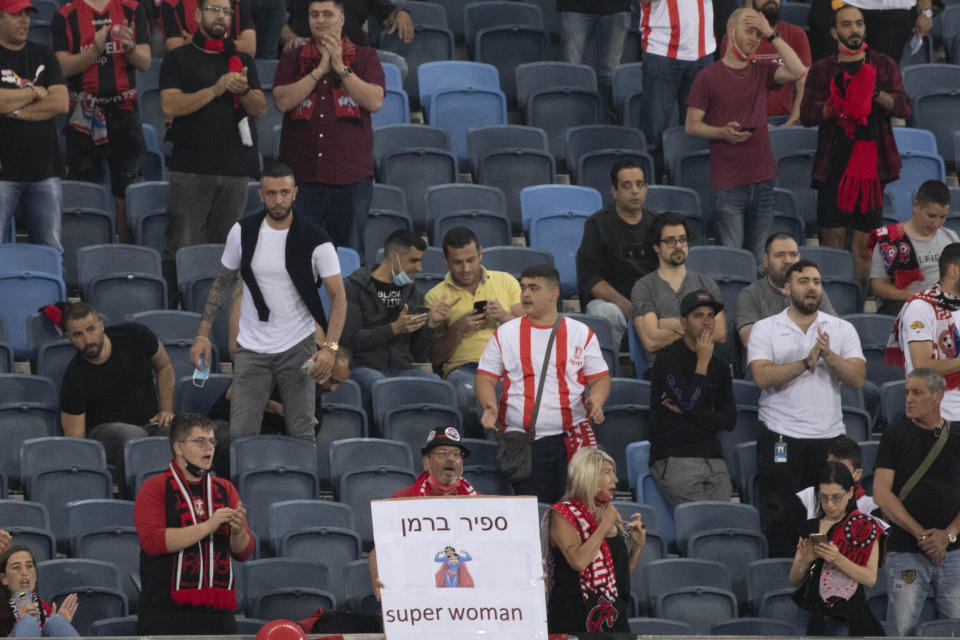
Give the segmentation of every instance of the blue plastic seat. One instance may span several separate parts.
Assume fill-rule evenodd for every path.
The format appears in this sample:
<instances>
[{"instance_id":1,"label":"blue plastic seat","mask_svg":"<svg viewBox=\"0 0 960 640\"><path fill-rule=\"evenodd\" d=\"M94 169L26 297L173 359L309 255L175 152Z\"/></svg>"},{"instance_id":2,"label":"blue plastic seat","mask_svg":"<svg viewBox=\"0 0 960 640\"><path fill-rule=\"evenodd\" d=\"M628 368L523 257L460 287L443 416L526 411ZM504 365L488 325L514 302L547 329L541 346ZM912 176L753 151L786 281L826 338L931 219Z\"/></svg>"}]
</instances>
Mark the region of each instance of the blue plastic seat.
<instances>
[{"instance_id":1,"label":"blue plastic seat","mask_svg":"<svg viewBox=\"0 0 960 640\"><path fill-rule=\"evenodd\" d=\"M451 60L454 56L454 35L449 28L415 23L415 36L410 43L404 43L397 33L392 34L382 33L379 48L400 55L405 61L409 70L404 80L404 89L410 98L419 103L420 99L419 93L418 70L419 66L424 63L441 60Z\"/></svg>"},{"instance_id":2,"label":"blue plastic seat","mask_svg":"<svg viewBox=\"0 0 960 640\"><path fill-rule=\"evenodd\" d=\"M901 221L909 220L912 216L912 201L914 193L925 182L929 180L945 181L945 164L943 158L936 153L914 152L900 152L902 166L898 179L885 185L885 189L893 194L895 198L897 218ZM957 104L960 104L959 96Z\"/></svg>"},{"instance_id":3,"label":"blue plastic seat","mask_svg":"<svg viewBox=\"0 0 960 640\"><path fill-rule=\"evenodd\" d=\"M520 274L526 267L538 264L554 264L553 257L549 251L529 247L509 246L500 247L484 247L483 264L487 269L507 272L519 279Z\"/></svg>"},{"instance_id":4,"label":"blue plastic seat","mask_svg":"<svg viewBox=\"0 0 960 640\"><path fill-rule=\"evenodd\" d=\"M413 451L407 443L394 440L386 440L378 438L350 438L331 442L329 448L328 459L328 466L335 485L341 476L350 470L366 466L395 466L414 472L419 466L414 464L414 452L415 450L418 458L420 446Z\"/></svg>"},{"instance_id":5,"label":"blue plastic seat","mask_svg":"<svg viewBox=\"0 0 960 640\"><path fill-rule=\"evenodd\" d=\"M499 188L504 192L507 204L507 210L514 232L522 227L522 217L521 194L524 189L538 185L546 185L554 182L556 172L554 156L546 151L524 148L493 150L482 157L477 166L478 181L482 184Z\"/></svg>"},{"instance_id":6,"label":"blue plastic seat","mask_svg":"<svg viewBox=\"0 0 960 640\"><path fill-rule=\"evenodd\" d=\"M824 295L828 295L838 315L842 316L860 313L863 311L863 296L859 282L853 279L839 278L824 278L822 283Z\"/></svg>"},{"instance_id":7,"label":"blue plastic seat","mask_svg":"<svg viewBox=\"0 0 960 640\"><path fill-rule=\"evenodd\" d=\"M613 204L613 198L610 188L610 170L613 164L624 161L631 161L639 164L644 172L645 180L651 184L656 182L656 174L653 158L647 151L647 142L641 130L627 127L597 124L567 128L565 136L566 164L574 184L595 188L602 194L605 207Z\"/></svg>"},{"instance_id":8,"label":"blue plastic seat","mask_svg":"<svg viewBox=\"0 0 960 640\"><path fill-rule=\"evenodd\" d=\"M587 217L602 207L602 198L597 190L589 188L570 185L541 185L524 188L521 192L521 206L524 230L530 232L534 221L540 219L570 212ZM579 246L579 235L575 238Z\"/></svg>"},{"instance_id":9,"label":"blue plastic seat","mask_svg":"<svg viewBox=\"0 0 960 640\"><path fill-rule=\"evenodd\" d=\"M335 610L336 598L332 592L334 580L329 568L324 563L314 560L299 558L271 558L244 562L242 566L242 585L247 615L268 620L283 619L300 620L311 616L317 608L321 607L325 610Z\"/></svg>"},{"instance_id":10,"label":"blue plastic seat","mask_svg":"<svg viewBox=\"0 0 960 640\"><path fill-rule=\"evenodd\" d=\"M371 387L371 394L373 418L376 425L383 426L388 413L407 405L419 406L425 404L434 404L456 409L457 405L455 390L451 382L415 377L400 376L375 381Z\"/></svg>"},{"instance_id":11,"label":"blue plastic seat","mask_svg":"<svg viewBox=\"0 0 960 640\"><path fill-rule=\"evenodd\" d=\"M647 590L652 604L661 595L680 589L690 587L704 587L727 590L731 590L731 578L729 568L720 562L708 560L688 558L666 558L646 563L640 567Z\"/></svg>"},{"instance_id":12,"label":"blue plastic seat","mask_svg":"<svg viewBox=\"0 0 960 640\"><path fill-rule=\"evenodd\" d=\"M50 528L48 511L45 505L41 503L22 500L7 500L5 493L3 499L0 499L0 519L4 524L4 529L12 536L11 546L25 546L29 548L37 561L49 560L56 556L56 540Z\"/></svg>"},{"instance_id":13,"label":"blue plastic seat","mask_svg":"<svg viewBox=\"0 0 960 640\"><path fill-rule=\"evenodd\" d=\"M78 267L78 279L84 299L112 318L123 318L132 313L148 310L167 308L166 283L162 276L159 252L151 248L134 245L123 245L107 244L85 247L77 251Z\"/></svg>"},{"instance_id":14,"label":"blue plastic seat","mask_svg":"<svg viewBox=\"0 0 960 640\"><path fill-rule=\"evenodd\" d=\"M698 246L690 248L687 263L688 268L702 274L706 274L715 279L729 277L739 278L750 283L755 282L757 275L756 257L750 251L730 247L712 246Z\"/></svg>"},{"instance_id":15,"label":"blue plastic seat","mask_svg":"<svg viewBox=\"0 0 960 640\"><path fill-rule=\"evenodd\" d=\"M424 444L430 431L437 430L452 426L462 431L462 417L458 408L440 404L428 403L408 403L393 409L388 409L383 416L383 422L379 425L385 439L401 441L407 443L412 450L416 450Z\"/></svg>"},{"instance_id":16,"label":"blue plastic seat","mask_svg":"<svg viewBox=\"0 0 960 640\"><path fill-rule=\"evenodd\" d=\"M413 223L406 211L406 204L404 192L398 187L376 183L374 187L374 200L369 210L364 228L365 263L372 266L377 263L376 252L382 249L385 239L395 230L412 230ZM399 208L394 209L377 206L377 193L387 190L394 192L400 199Z\"/></svg>"},{"instance_id":17,"label":"blue plastic seat","mask_svg":"<svg viewBox=\"0 0 960 640\"><path fill-rule=\"evenodd\" d=\"M903 70L902 78L904 88L913 101L911 116L908 121L909 126L931 131L936 138L939 155L945 158L952 158L955 152L953 145L953 137L957 127L957 107L960 102L960 68L955 64L919 64ZM957 58L956 46L959 42L955 35L951 43L953 46L952 57ZM945 13L945 20L949 20L951 25L957 22L957 18Z\"/></svg>"},{"instance_id":18,"label":"blue plastic seat","mask_svg":"<svg viewBox=\"0 0 960 640\"><path fill-rule=\"evenodd\" d=\"M702 239L705 228L700 197L696 191L690 188L666 185L648 185L647 190L647 197L644 206L649 210L657 213L672 212L686 216L694 232L694 244Z\"/></svg>"},{"instance_id":19,"label":"blue plastic seat","mask_svg":"<svg viewBox=\"0 0 960 640\"><path fill-rule=\"evenodd\" d=\"M0 378L0 397L5 398L0 403L0 431L3 435L4 446L0 455L0 471L6 476L13 486L19 486L21 478L20 447L23 442L35 438L55 436L58 431L59 414L57 410L58 403L57 398L51 398L54 394L53 382L46 378L16 374L2 374Z\"/></svg>"},{"instance_id":20,"label":"blue plastic seat","mask_svg":"<svg viewBox=\"0 0 960 640\"><path fill-rule=\"evenodd\" d=\"M464 38L470 52L475 52L475 38L482 29L512 25L522 25L539 28L544 26L543 17L540 9L537 5L527 2L516 4L502 0L489 0L481 2L471 2L463 6Z\"/></svg>"},{"instance_id":21,"label":"blue plastic seat","mask_svg":"<svg viewBox=\"0 0 960 640\"><path fill-rule=\"evenodd\" d=\"M71 624L81 636L91 635L90 630L93 622L107 618L124 617L128 615L128 603L121 588L122 582L119 568L114 563L88 559L65 558L40 562L37 566L38 579L37 584L39 595L48 602L61 602L63 597L71 593L76 593L78 597L78 607Z\"/></svg>"},{"instance_id":22,"label":"blue plastic seat","mask_svg":"<svg viewBox=\"0 0 960 640\"><path fill-rule=\"evenodd\" d=\"M548 151L548 140L545 132L541 128L512 124L470 128L467 133L467 146L470 162L476 177L481 158L493 152L517 149L529 149L541 151Z\"/></svg>"},{"instance_id":23,"label":"blue plastic seat","mask_svg":"<svg viewBox=\"0 0 960 640\"><path fill-rule=\"evenodd\" d=\"M231 479L238 490L248 511L248 521L257 539L261 541L268 536L268 520L267 511L270 504L283 500L302 499L315 499L317 495L318 481L316 466L316 450L313 443L292 437L275 435L265 435L232 439L230 445L230 459Z\"/></svg>"},{"instance_id":24,"label":"blue plastic seat","mask_svg":"<svg viewBox=\"0 0 960 640\"><path fill-rule=\"evenodd\" d=\"M187 413L198 413L205 416L212 407L232 383L232 376L229 374L211 373L201 389L195 386L192 377L194 372L190 371L188 375L177 377L174 409L176 414ZM217 361L215 355L212 360Z\"/></svg>"},{"instance_id":25,"label":"blue plastic seat","mask_svg":"<svg viewBox=\"0 0 960 640\"><path fill-rule=\"evenodd\" d=\"M693 635L693 631L689 624L685 622L660 618L637 617L639 618L629 618L630 633L645 636L684 636Z\"/></svg>"},{"instance_id":26,"label":"blue plastic seat","mask_svg":"<svg viewBox=\"0 0 960 640\"><path fill-rule=\"evenodd\" d=\"M361 558L361 540L355 529L353 513L349 506L334 502L315 500L294 500L274 503L269 507L270 539L273 549L280 557L289 558L315 559L321 558L333 576L340 575L347 564ZM331 589L340 600L343 596L342 589Z\"/></svg>"},{"instance_id":27,"label":"blue plastic seat","mask_svg":"<svg viewBox=\"0 0 960 640\"><path fill-rule=\"evenodd\" d=\"M698 586L680 589L661 595L656 599L653 610L655 616L682 621L689 624L694 634L699 635L708 634L714 625L734 617L737 612L736 598L732 591Z\"/></svg>"},{"instance_id":28,"label":"blue plastic seat","mask_svg":"<svg viewBox=\"0 0 960 640\"><path fill-rule=\"evenodd\" d=\"M531 247L551 250L555 256L557 270L560 275L560 295L564 297L574 296L577 292L576 255L583 232L583 226L590 215L571 211L540 217L532 222L529 234Z\"/></svg>"},{"instance_id":29,"label":"blue plastic seat","mask_svg":"<svg viewBox=\"0 0 960 640\"><path fill-rule=\"evenodd\" d=\"M371 114L371 123L374 128L394 124L405 124L410 122L409 96L403 88L403 80L401 71L397 66L391 63L382 61L382 65L386 78L385 92L384 99L379 110Z\"/></svg>"},{"instance_id":30,"label":"blue plastic seat","mask_svg":"<svg viewBox=\"0 0 960 640\"><path fill-rule=\"evenodd\" d=\"M751 561L766 559L768 552L766 538L761 532L742 528L732 528L728 529L708 529L692 533L686 545L689 557L721 561L731 569L732 590L736 595L739 602L747 602L747 566ZM749 508L756 510L750 505L742 505Z\"/></svg>"},{"instance_id":31,"label":"blue plastic seat","mask_svg":"<svg viewBox=\"0 0 960 640\"><path fill-rule=\"evenodd\" d=\"M756 506L760 504L758 493L757 475L756 444L755 440L737 443L734 448L734 453L736 461L737 485L740 491L741 502Z\"/></svg>"},{"instance_id":32,"label":"blue plastic seat","mask_svg":"<svg viewBox=\"0 0 960 640\"><path fill-rule=\"evenodd\" d=\"M24 243L9 242L0 244L0 264L3 271L44 273L61 278L63 277L62 258L60 252L49 246Z\"/></svg>"},{"instance_id":33,"label":"blue plastic seat","mask_svg":"<svg viewBox=\"0 0 960 640\"><path fill-rule=\"evenodd\" d=\"M527 125L543 128L547 133L550 151L558 161L566 161L565 137L567 129L581 125L594 125L600 123L600 102L595 73L592 67L561 62L533 62L520 65L516 68L517 99Z\"/></svg>"},{"instance_id":34,"label":"blue plastic seat","mask_svg":"<svg viewBox=\"0 0 960 640\"><path fill-rule=\"evenodd\" d=\"M774 198L773 209L774 219L770 230L771 234L776 233L786 233L795 239L800 247L806 243L806 223L799 213L797 201L793 192L778 187L774 189Z\"/></svg>"},{"instance_id":35,"label":"blue plastic seat","mask_svg":"<svg viewBox=\"0 0 960 640\"><path fill-rule=\"evenodd\" d=\"M771 558L752 561L747 566L746 580L748 599L751 609L755 615L759 615L763 601L764 595L770 592L783 589L789 586L789 574L793 559L787 558Z\"/></svg>"},{"instance_id":36,"label":"blue plastic seat","mask_svg":"<svg viewBox=\"0 0 960 640\"><path fill-rule=\"evenodd\" d=\"M374 596L370 582L368 560L357 560L346 564L342 576L342 584L345 598L341 602L341 606L345 606L354 612L375 615L379 608L379 603Z\"/></svg>"},{"instance_id":37,"label":"blue plastic seat","mask_svg":"<svg viewBox=\"0 0 960 640\"><path fill-rule=\"evenodd\" d=\"M805 246L800 249L801 257L812 261L818 265L822 278L854 280L854 263L852 254L848 250L816 246Z\"/></svg>"},{"instance_id":38,"label":"blue plastic seat","mask_svg":"<svg viewBox=\"0 0 960 640\"><path fill-rule=\"evenodd\" d=\"M458 171L456 159L450 151L440 149L420 147L397 151L384 155L380 162L381 181L402 188L405 192L409 215L415 230L426 230L426 214L424 202L426 190L432 186L457 182Z\"/></svg>"},{"instance_id":39,"label":"blue plastic seat","mask_svg":"<svg viewBox=\"0 0 960 640\"><path fill-rule=\"evenodd\" d=\"M5 318L0 314L0 374L11 373L13 369L13 364L14 360L13 351L10 345Z\"/></svg>"},{"instance_id":40,"label":"blue plastic seat","mask_svg":"<svg viewBox=\"0 0 960 640\"><path fill-rule=\"evenodd\" d=\"M642 62L625 62L614 67L612 78L612 92L614 105L620 117L621 124L627 127L639 128L642 122L640 109L642 94Z\"/></svg>"},{"instance_id":41,"label":"blue plastic seat","mask_svg":"<svg viewBox=\"0 0 960 640\"><path fill-rule=\"evenodd\" d=\"M219 269L224 248L224 244L198 244L179 248L175 256L178 282L178 287L182 296L187 296L187 284L196 277L213 277Z\"/></svg>"},{"instance_id":42,"label":"blue plastic seat","mask_svg":"<svg viewBox=\"0 0 960 640\"><path fill-rule=\"evenodd\" d=\"M749 618L745 617L728 620L714 624L711 630L711 635L732 636L788 636L797 635L795 626L788 621L771 618Z\"/></svg>"},{"instance_id":43,"label":"blue plastic seat","mask_svg":"<svg viewBox=\"0 0 960 640\"><path fill-rule=\"evenodd\" d=\"M466 131L472 126L496 125L507 124L507 107L505 94L498 88L492 89L471 86L465 87L454 86L438 89L430 96L428 121L430 125L444 129L450 133L452 151L455 157L467 167Z\"/></svg>"},{"instance_id":44,"label":"blue plastic seat","mask_svg":"<svg viewBox=\"0 0 960 640\"><path fill-rule=\"evenodd\" d=\"M163 309L135 313L129 316L129 321L141 324L150 329L162 341L167 340L188 339L192 340L196 333L196 329L202 317L199 313L188 311Z\"/></svg>"},{"instance_id":45,"label":"blue plastic seat","mask_svg":"<svg viewBox=\"0 0 960 640\"><path fill-rule=\"evenodd\" d=\"M400 489L415 482L417 474L405 468L385 466L355 468L343 474L339 481L339 501L352 507L357 521L357 529L366 550L373 545L373 532L370 502L374 500L389 498Z\"/></svg>"},{"instance_id":46,"label":"blue plastic seat","mask_svg":"<svg viewBox=\"0 0 960 640\"><path fill-rule=\"evenodd\" d=\"M97 620L91 623L89 629L89 633L94 636L100 637L137 636L137 627L138 619L136 615L131 616L108 618Z\"/></svg>"},{"instance_id":47,"label":"blue plastic seat","mask_svg":"<svg viewBox=\"0 0 960 640\"><path fill-rule=\"evenodd\" d=\"M140 543L134 523L133 501L96 499L72 502L66 505L66 518L70 552L71 557L105 561L117 565L121 573L121 587L131 608L135 611L139 597Z\"/></svg>"},{"instance_id":48,"label":"blue plastic seat","mask_svg":"<svg viewBox=\"0 0 960 640\"><path fill-rule=\"evenodd\" d=\"M124 458L125 482L132 495L136 495L141 485L149 478L164 472L169 466L172 455L168 437L163 436L133 439L124 443Z\"/></svg>"},{"instance_id":49,"label":"blue plastic seat","mask_svg":"<svg viewBox=\"0 0 960 640\"><path fill-rule=\"evenodd\" d=\"M62 278L49 274L24 271L12 272L0 272L0 297L4 302L0 314L4 317L8 333L9 345L13 350L15 357L25 357L29 355L29 346L27 340L26 327L27 319L41 307L66 298L66 286Z\"/></svg>"},{"instance_id":50,"label":"blue plastic seat","mask_svg":"<svg viewBox=\"0 0 960 640\"><path fill-rule=\"evenodd\" d=\"M105 211L114 211L114 205L113 198L101 184L68 180L62 180L61 184L62 190L62 209L86 208L97 209Z\"/></svg>"},{"instance_id":51,"label":"blue plastic seat","mask_svg":"<svg viewBox=\"0 0 960 640\"><path fill-rule=\"evenodd\" d=\"M473 45L475 50L474 59L481 62L490 64L497 68L502 90L511 103L517 102L523 108L518 96L517 69L524 64L549 60L551 56L550 35L540 26L511 24L487 27L479 30L473 40Z\"/></svg>"},{"instance_id":52,"label":"blue plastic seat","mask_svg":"<svg viewBox=\"0 0 960 640\"><path fill-rule=\"evenodd\" d=\"M511 224L506 212L506 201L504 193L499 188L481 185L457 183L430 187L425 191L426 225L433 233L432 237L434 246L440 246L446 231L453 226L468 226L477 234L481 247L510 245L511 239Z\"/></svg>"},{"instance_id":53,"label":"blue plastic seat","mask_svg":"<svg viewBox=\"0 0 960 640\"><path fill-rule=\"evenodd\" d=\"M165 181L155 181L130 184L126 189L125 195L127 203L127 222L132 230L140 230L141 236L138 240L138 244L151 247L162 251L164 236L161 230L165 232L167 203L169 191L169 183ZM145 230L149 231L149 242L144 242L143 234ZM156 246L159 240L160 246Z\"/></svg>"},{"instance_id":54,"label":"blue plastic seat","mask_svg":"<svg viewBox=\"0 0 960 640\"><path fill-rule=\"evenodd\" d=\"M63 256L64 279L69 289L74 290L78 288L77 265L76 253L81 247L98 244L107 244L115 242L115 226L113 212L104 210L78 207L62 210L61 228L61 243L64 249Z\"/></svg>"},{"instance_id":55,"label":"blue plastic seat","mask_svg":"<svg viewBox=\"0 0 960 640\"><path fill-rule=\"evenodd\" d=\"M880 385L881 419L884 424L888 425L892 424L905 415L905 384L904 380L896 380Z\"/></svg>"},{"instance_id":56,"label":"blue plastic seat","mask_svg":"<svg viewBox=\"0 0 960 640\"><path fill-rule=\"evenodd\" d=\"M770 130L771 149L778 166L779 175L775 185L791 191L797 199L798 207L808 228L815 224L817 192L809 186L813 161L817 147L817 130L799 127L781 128Z\"/></svg>"},{"instance_id":57,"label":"blue plastic seat","mask_svg":"<svg viewBox=\"0 0 960 640\"><path fill-rule=\"evenodd\" d=\"M937 146L937 142L932 132L924 129L911 127L893 127L894 136L898 151L901 153L910 152L918 152L935 154L938 153Z\"/></svg>"},{"instance_id":58,"label":"blue plastic seat","mask_svg":"<svg viewBox=\"0 0 960 640\"><path fill-rule=\"evenodd\" d=\"M717 529L741 529L757 532L761 531L759 511L754 506L720 501L695 501L677 505L674 513L677 529L677 543L682 552L687 551L687 542L697 533Z\"/></svg>"}]
</instances>

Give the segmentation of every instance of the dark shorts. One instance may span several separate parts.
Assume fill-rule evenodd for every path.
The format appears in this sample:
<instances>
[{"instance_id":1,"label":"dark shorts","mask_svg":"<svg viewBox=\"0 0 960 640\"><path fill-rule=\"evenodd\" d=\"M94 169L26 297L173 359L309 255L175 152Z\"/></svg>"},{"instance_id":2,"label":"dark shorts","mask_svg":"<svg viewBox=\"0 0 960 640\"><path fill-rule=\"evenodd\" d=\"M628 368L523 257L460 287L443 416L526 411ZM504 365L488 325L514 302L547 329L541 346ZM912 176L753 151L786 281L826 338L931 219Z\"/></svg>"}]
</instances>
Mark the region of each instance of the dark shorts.
<instances>
[{"instance_id":1,"label":"dark shorts","mask_svg":"<svg viewBox=\"0 0 960 640\"><path fill-rule=\"evenodd\" d=\"M95 146L91 137L74 129L68 123L65 127L67 174L69 179L88 182L101 182L103 175L103 163L105 159L109 167L113 196L123 197L127 186L140 180L142 158L145 151L145 145L139 113L114 109L106 110L108 142Z\"/></svg>"},{"instance_id":2,"label":"dark shorts","mask_svg":"<svg viewBox=\"0 0 960 640\"><path fill-rule=\"evenodd\" d=\"M845 228L850 227L855 230L867 233L882 226L882 200L879 208L864 212L848 213L840 211L837 206L837 184L820 184L817 189L818 193L817 202L817 223L820 228Z\"/></svg>"}]
</instances>

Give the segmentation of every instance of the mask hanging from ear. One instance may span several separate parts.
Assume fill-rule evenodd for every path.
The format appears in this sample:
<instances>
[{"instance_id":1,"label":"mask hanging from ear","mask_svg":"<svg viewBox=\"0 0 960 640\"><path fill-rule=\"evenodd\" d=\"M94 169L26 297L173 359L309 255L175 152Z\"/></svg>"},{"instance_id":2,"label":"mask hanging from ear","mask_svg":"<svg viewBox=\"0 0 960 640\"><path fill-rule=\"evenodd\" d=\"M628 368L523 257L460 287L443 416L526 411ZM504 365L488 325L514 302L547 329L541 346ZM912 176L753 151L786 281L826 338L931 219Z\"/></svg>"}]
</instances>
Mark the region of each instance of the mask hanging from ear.
<instances>
[{"instance_id":1,"label":"mask hanging from ear","mask_svg":"<svg viewBox=\"0 0 960 640\"><path fill-rule=\"evenodd\" d=\"M731 31L729 35L729 39L731 47L735 55L740 61L747 62L753 61L756 57L756 53L747 56L740 48L737 44L735 36L735 31Z\"/></svg>"},{"instance_id":2,"label":"mask hanging from ear","mask_svg":"<svg viewBox=\"0 0 960 640\"><path fill-rule=\"evenodd\" d=\"M838 39L837 43L837 47L839 52L845 55L857 55L862 52L867 48L867 44L865 40L857 49L851 49L843 45Z\"/></svg>"},{"instance_id":3,"label":"mask hanging from ear","mask_svg":"<svg viewBox=\"0 0 960 640\"><path fill-rule=\"evenodd\" d=\"M397 273L392 272L392 280L395 285L400 287L405 286L413 282L409 275L401 268L399 259L396 255L395 258L399 272Z\"/></svg>"}]
</instances>

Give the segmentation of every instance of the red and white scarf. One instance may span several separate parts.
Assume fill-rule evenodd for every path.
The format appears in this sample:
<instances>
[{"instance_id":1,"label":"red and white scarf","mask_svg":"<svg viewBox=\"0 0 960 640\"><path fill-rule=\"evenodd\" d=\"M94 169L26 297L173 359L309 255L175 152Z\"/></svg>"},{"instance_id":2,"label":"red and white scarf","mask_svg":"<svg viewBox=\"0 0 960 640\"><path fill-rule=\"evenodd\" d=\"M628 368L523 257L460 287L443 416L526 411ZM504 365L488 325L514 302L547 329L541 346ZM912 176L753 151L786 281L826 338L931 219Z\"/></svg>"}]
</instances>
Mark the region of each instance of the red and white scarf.
<instances>
[{"instance_id":1,"label":"red and white scarf","mask_svg":"<svg viewBox=\"0 0 960 640\"><path fill-rule=\"evenodd\" d=\"M618 595L614 565L608 543L605 538L591 562L579 574L582 597L585 602L590 598L590 591L599 592L612 603L616 602ZM587 540L596 530L598 525L590 512L582 502L576 499L572 499L554 504L551 508L555 510L561 515L577 530L581 544Z\"/></svg>"},{"instance_id":2,"label":"red and white scarf","mask_svg":"<svg viewBox=\"0 0 960 640\"><path fill-rule=\"evenodd\" d=\"M901 310L894 323L885 352L884 363L891 366L905 366L904 347L900 342L900 330L904 311L911 302L922 301L934 308L936 322L934 338L931 342L931 355L933 359L938 360L960 357L960 333L953 318L953 312L960 309L960 300L946 295L937 284L932 288L916 293ZM946 389L960 389L960 371L945 375Z\"/></svg>"},{"instance_id":3,"label":"red and white scarf","mask_svg":"<svg viewBox=\"0 0 960 640\"><path fill-rule=\"evenodd\" d=\"M417 479L413 486L414 488L414 495L421 496L436 496L441 494L436 491L434 484L429 481L430 476L427 472L423 472ZM466 479L461 477L456 485L455 495L479 495L472 485Z\"/></svg>"}]
</instances>

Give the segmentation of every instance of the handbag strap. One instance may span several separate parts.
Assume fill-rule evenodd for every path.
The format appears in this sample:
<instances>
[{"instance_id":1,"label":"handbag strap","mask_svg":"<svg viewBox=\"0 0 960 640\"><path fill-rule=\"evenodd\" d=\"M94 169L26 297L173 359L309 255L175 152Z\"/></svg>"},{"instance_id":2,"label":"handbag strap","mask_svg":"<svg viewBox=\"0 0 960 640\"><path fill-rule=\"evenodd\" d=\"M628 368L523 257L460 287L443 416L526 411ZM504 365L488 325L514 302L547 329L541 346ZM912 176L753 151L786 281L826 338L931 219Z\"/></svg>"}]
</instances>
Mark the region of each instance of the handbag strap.
<instances>
[{"instance_id":1,"label":"handbag strap","mask_svg":"<svg viewBox=\"0 0 960 640\"><path fill-rule=\"evenodd\" d=\"M527 430L529 440L535 440L535 427L545 383L552 348L562 317L558 315L556 319L548 339L543 362L536 396L528 431Z\"/></svg>"},{"instance_id":2,"label":"handbag strap","mask_svg":"<svg viewBox=\"0 0 960 640\"><path fill-rule=\"evenodd\" d=\"M915 486L922 478L932 465L943 449L949 437L951 422L946 420L937 439L921 463L900 490L898 497L902 503Z\"/></svg>"}]
</instances>

